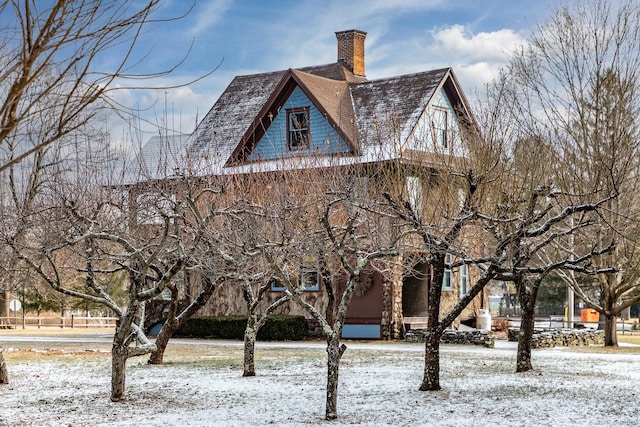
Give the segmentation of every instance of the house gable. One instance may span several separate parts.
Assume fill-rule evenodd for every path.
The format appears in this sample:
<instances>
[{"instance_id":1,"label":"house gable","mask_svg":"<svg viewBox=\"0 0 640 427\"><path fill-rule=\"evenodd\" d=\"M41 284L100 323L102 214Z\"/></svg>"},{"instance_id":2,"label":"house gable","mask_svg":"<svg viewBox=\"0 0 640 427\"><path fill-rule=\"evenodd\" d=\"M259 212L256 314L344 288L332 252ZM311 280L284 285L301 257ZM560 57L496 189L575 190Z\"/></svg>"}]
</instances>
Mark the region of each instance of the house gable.
<instances>
[{"instance_id":1,"label":"house gable","mask_svg":"<svg viewBox=\"0 0 640 427\"><path fill-rule=\"evenodd\" d=\"M448 96L444 88L440 88L426 107L413 129L406 145L407 149L431 152L442 152L453 153L459 150L460 144L460 127L456 111L451 100Z\"/></svg>"},{"instance_id":2,"label":"house gable","mask_svg":"<svg viewBox=\"0 0 640 427\"><path fill-rule=\"evenodd\" d=\"M444 153L464 157L465 153L461 143L461 135L467 125L474 122L452 71L448 70L440 83L433 93L432 97L426 104L421 114L406 141L406 148L410 150Z\"/></svg>"},{"instance_id":3,"label":"house gable","mask_svg":"<svg viewBox=\"0 0 640 427\"><path fill-rule=\"evenodd\" d=\"M188 142L188 149L191 160L198 163L194 165L201 174L214 174L222 172L224 165L237 147L240 136L244 134L248 128L253 126L254 119L279 83L286 71L277 71L265 73L235 77L227 87L210 110L198 125Z\"/></svg>"},{"instance_id":4,"label":"house gable","mask_svg":"<svg viewBox=\"0 0 640 427\"><path fill-rule=\"evenodd\" d=\"M227 161L227 166L236 165L251 161L269 160L289 157L305 154L353 154L358 152L355 140L355 127L348 81L335 80L303 72L299 70L288 70L258 114ZM292 124L288 116L294 109L305 109L308 113L308 141L304 144L291 144L289 131Z\"/></svg>"},{"instance_id":5,"label":"house gable","mask_svg":"<svg viewBox=\"0 0 640 427\"><path fill-rule=\"evenodd\" d=\"M449 69L442 69L419 73L365 82L353 86L352 93L360 143L367 145L392 144L396 147L404 145L429 102L440 85Z\"/></svg>"},{"instance_id":6,"label":"house gable","mask_svg":"<svg viewBox=\"0 0 640 427\"><path fill-rule=\"evenodd\" d=\"M461 154L453 151L460 149L460 127L474 122L451 68L441 69L377 80L353 85L352 90L360 140L363 147L388 147L387 151L390 156L398 156L407 150L431 153L435 151L445 153L434 143L433 139L442 126L451 140L444 148L448 148L448 154ZM445 135L442 131L439 136Z\"/></svg>"},{"instance_id":7,"label":"house gable","mask_svg":"<svg viewBox=\"0 0 640 427\"><path fill-rule=\"evenodd\" d=\"M312 153L321 154L351 153L351 149L328 119L313 103L300 87L296 86L288 97L282 104L274 117L269 117L269 125L256 143L252 151L245 156L245 161L252 161L269 160ZM297 113L307 115L308 120L306 132L307 143L294 145L290 140L294 132L291 128L291 114Z\"/></svg>"}]
</instances>

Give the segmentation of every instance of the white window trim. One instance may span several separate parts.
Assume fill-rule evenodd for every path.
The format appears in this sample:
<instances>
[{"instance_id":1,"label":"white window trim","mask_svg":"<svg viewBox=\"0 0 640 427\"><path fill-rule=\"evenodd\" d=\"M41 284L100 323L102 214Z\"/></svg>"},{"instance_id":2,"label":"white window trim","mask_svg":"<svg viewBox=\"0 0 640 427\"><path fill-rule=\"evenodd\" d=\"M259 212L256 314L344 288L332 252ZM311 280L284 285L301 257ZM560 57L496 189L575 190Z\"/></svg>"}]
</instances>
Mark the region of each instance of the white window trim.
<instances>
[{"instance_id":1,"label":"white window trim","mask_svg":"<svg viewBox=\"0 0 640 427\"><path fill-rule=\"evenodd\" d=\"M450 143L448 134L449 126L449 112L447 108L437 106L433 106L433 118L432 122L433 132L435 141L435 146L441 148L449 148ZM445 123L440 123L442 121Z\"/></svg>"},{"instance_id":2,"label":"white window trim","mask_svg":"<svg viewBox=\"0 0 640 427\"><path fill-rule=\"evenodd\" d=\"M315 283L311 286L305 286L304 292L313 291L320 291L320 276L317 270L313 269L305 269L301 271L300 280L300 284L304 285L303 281L305 276L311 275L315 275ZM281 292L285 291L285 287L281 285L279 280L275 278L272 278L269 283L270 283L270 290L276 292Z\"/></svg>"},{"instance_id":3,"label":"white window trim","mask_svg":"<svg viewBox=\"0 0 640 427\"><path fill-rule=\"evenodd\" d=\"M469 282L468 281L468 265L464 264L460 266L459 276L460 292L460 297L467 295L469 291L468 286Z\"/></svg>"},{"instance_id":4,"label":"white window trim","mask_svg":"<svg viewBox=\"0 0 640 427\"><path fill-rule=\"evenodd\" d=\"M449 291L453 290L452 283L452 271L450 266L452 259L452 255L448 253L445 256L445 265L443 277L442 288L443 291Z\"/></svg>"}]
</instances>

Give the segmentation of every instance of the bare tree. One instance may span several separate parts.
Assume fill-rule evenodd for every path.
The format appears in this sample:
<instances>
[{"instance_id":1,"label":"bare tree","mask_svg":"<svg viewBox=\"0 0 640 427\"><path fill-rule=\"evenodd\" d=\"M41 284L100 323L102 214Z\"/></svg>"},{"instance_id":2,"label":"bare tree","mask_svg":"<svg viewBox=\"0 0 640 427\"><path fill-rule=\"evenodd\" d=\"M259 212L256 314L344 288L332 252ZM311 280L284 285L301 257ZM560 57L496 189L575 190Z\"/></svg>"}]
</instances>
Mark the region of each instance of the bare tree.
<instances>
[{"instance_id":1,"label":"bare tree","mask_svg":"<svg viewBox=\"0 0 640 427\"><path fill-rule=\"evenodd\" d=\"M385 193L388 202L410 232L419 236L419 241L413 243L422 253L423 271L417 273L427 279L427 325L425 333L425 353L424 376L420 390L440 390L440 340L445 328L449 327L471 301L477 296L496 273L494 268L488 268L477 259L481 255L476 252L474 259L473 254L461 241L466 229L472 226L477 213L473 207L479 180L471 170L466 177L466 188L455 184L455 180L442 180L438 183L425 186L421 192L424 199L437 200L438 194L446 193L459 194L458 190L462 191L465 198L458 212L449 213L445 206L440 205L429 215L422 209L404 200L405 194L401 193L394 197L389 193ZM474 264L481 266L483 270L467 294L443 316L441 306L445 270L450 270L455 266ZM457 258L457 264L452 263L454 254ZM446 176L450 170L439 171Z\"/></svg>"},{"instance_id":2,"label":"bare tree","mask_svg":"<svg viewBox=\"0 0 640 427\"><path fill-rule=\"evenodd\" d=\"M420 390L440 390L440 339L445 329L453 325L466 308L475 300L479 305L486 304L482 290L497 273L496 266L503 260L499 242L494 244L481 225L479 213L486 212L494 180L500 175L499 161L501 150L501 139L481 135L474 119L460 114L458 128L450 127L442 137L434 126L415 143L426 148L424 152L399 149L403 160L385 176L383 196L396 219L396 224L407 235L402 242L403 253L413 254L410 259L417 267L406 266L408 274L413 274L427 292L422 316L426 317L424 374ZM454 270L464 270L467 289L466 293L451 286L452 274ZM486 119L491 123L496 120L495 112Z\"/></svg>"},{"instance_id":3,"label":"bare tree","mask_svg":"<svg viewBox=\"0 0 640 427\"><path fill-rule=\"evenodd\" d=\"M290 299L288 295L279 296L275 299L266 298L275 286L273 271L264 260L260 248L272 244L274 240L271 233L263 234L262 226L269 222L268 216L261 216L262 209L255 205L243 212L243 217L237 216L229 223L233 230L233 240L224 239L226 244L216 245L221 257L227 261L232 268L227 274L227 278L241 288L247 311L247 322L244 335L244 345L243 376L255 376L255 346L258 334L267 321L270 315Z\"/></svg>"},{"instance_id":4,"label":"bare tree","mask_svg":"<svg viewBox=\"0 0 640 427\"><path fill-rule=\"evenodd\" d=\"M573 274L563 274L565 279L585 302L605 317L605 345L616 345L616 317L622 310L639 301L638 284L635 267L638 263L637 241L638 221L635 197L638 187L638 100L640 56L640 8L632 0L616 3L594 0L558 9L553 16L532 35L528 43L513 59L508 71L518 88L518 97L510 104L518 113L511 116L515 123L527 129L530 136L540 136L558 149L559 155L568 166L563 172L564 190L575 195L608 200L600 211L597 226L577 235L574 243L595 242L602 248L615 241L617 247L614 251L593 258L594 265L606 272L596 276L601 295L596 299L590 298Z\"/></svg>"},{"instance_id":5,"label":"bare tree","mask_svg":"<svg viewBox=\"0 0 640 427\"><path fill-rule=\"evenodd\" d=\"M48 116L50 125L42 138L37 144L9 159L4 159L0 171L30 156L49 144L63 137L89 119L95 112L88 111L90 106L106 99L115 82L124 79L151 77L164 75L172 70L165 70L152 74L140 75L130 74L138 59L132 53L142 30L151 21L160 1L151 0L140 3L129 1L115 3L103 0L86 0L78 1L58 0L44 5L35 0L5 1L0 4L0 15L5 25L0 46L1 65L0 70L0 85L3 89L0 104L0 145L15 134L22 124L37 121L39 116ZM111 57L107 69L99 68L101 60L106 53L119 53Z\"/></svg>"},{"instance_id":6,"label":"bare tree","mask_svg":"<svg viewBox=\"0 0 640 427\"><path fill-rule=\"evenodd\" d=\"M562 204L562 194L548 187L531 188L527 194L513 193L504 201L505 215L500 217L486 218L486 224L492 231L506 255L497 269L496 279L513 282L516 286L518 298L522 312L520 323L516 364L516 372L524 372L532 369L531 356L531 346L535 320L535 311L538 292L544 278L549 274L560 269L588 274L601 274L606 272L594 270L591 266L591 259L611 250L611 245L603 248L591 246L586 252L578 255L576 251L566 252L553 251L555 245L563 245L572 234L593 225L592 218L596 217L602 201L580 205ZM547 251L555 252L550 258Z\"/></svg>"},{"instance_id":7,"label":"bare tree","mask_svg":"<svg viewBox=\"0 0 640 427\"><path fill-rule=\"evenodd\" d=\"M0 166L3 207L10 198L16 209L9 230L5 221L3 233L14 246L21 246L20 237L27 232L20 217L28 216L34 199L42 187L44 159L51 156L47 151L49 146L68 137L86 125L103 106L125 110L121 105L111 101L110 94L118 88L114 83L130 79L140 79L163 76L172 71L175 67L153 73L135 74L135 67L140 59L133 54L142 29L151 22L160 1L151 0L140 3L132 1L114 2L102 0L54 1L45 5L35 0L0 2L0 16L4 25L0 39L0 84L2 95L0 99L0 146L3 150ZM26 176L16 177L16 166L26 161ZM3 288L3 300L8 301L12 287ZM109 61L101 61L106 54L111 55ZM178 59L176 66L180 64L183 59Z\"/></svg>"},{"instance_id":8,"label":"bare tree","mask_svg":"<svg viewBox=\"0 0 640 427\"><path fill-rule=\"evenodd\" d=\"M50 287L63 294L102 304L112 310L118 319L113 339L111 398L115 402L125 399L125 363L128 358L146 354L156 349L156 345L147 338L143 330L145 303L170 288L173 280L185 269L199 270L208 275L210 266L201 262L205 257L200 254L202 235L213 214L195 223L197 227L189 227L185 219L193 216L192 205L175 197L177 181L165 181L162 193L157 186L144 193L131 193L119 186L113 187L104 185L108 165L94 158L95 152L88 151L86 163L77 163L74 173L66 176L66 182L60 177L42 197L42 210L32 213L30 229L33 238L23 242L9 241L12 248ZM111 275L118 272L127 273L127 298L125 307L120 306L105 289L105 283ZM71 289L64 280L64 271L84 275L85 289ZM127 221L130 212L135 212L135 221Z\"/></svg>"},{"instance_id":9,"label":"bare tree","mask_svg":"<svg viewBox=\"0 0 640 427\"><path fill-rule=\"evenodd\" d=\"M290 298L285 296L267 303L266 307L261 307L271 288L272 273L262 258L259 246L271 244L274 240L270 219L264 207L274 201L269 199L265 205L261 199L264 195L263 188L273 183L268 175L248 174L217 179L212 177L204 178L180 178L182 188L176 196L191 207L191 228L202 230L202 246L207 248L200 253L207 258L201 262L211 264L214 271L213 277L194 277L193 283L202 282L199 292L197 284L191 287L192 301L180 311L179 306L185 300L178 295L182 290L174 283L168 285L172 294L169 304L168 315L155 341L157 349L151 353L149 363L162 363L162 356L169 339L183 324L208 302L218 285L223 282L228 295L238 287L246 304L248 319L245 333L244 376L255 376L255 344L258 332L273 312Z\"/></svg>"},{"instance_id":10,"label":"bare tree","mask_svg":"<svg viewBox=\"0 0 640 427\"><path fill-rule=\"evenodd\" d=\"M164 353L170 340L177 331L207 303L219 285L228 279L225 261L219 254L216 248L218 241L216 236L226 226L221 218L228 215L228 210L232 208L220 202L221 186L216 179L204 179L183 175L173 180L173 184L166 188L166 181L139 183L140 188L153 188L152 194L161 194L168 190L167 196L185 207L185 213L180 215L179 228L175 232L180 234L179 244L188 241L192 248L189 263L185 265L183 281L172 280L167 283L169 305L166 318L155 340L155 347L149 356L148 364L163 364ZM188 294L186 299L182 294Z\"/></svg>"},{"instance_id":11,"label":"bare tree","mask_svg":"<svg viewBox=\"0 0 640 427\"><path fill-rule=\"evenodd\" d=\"M493 113L482 116L491 119L483 123L492 139L500 138L500 160L485 208L478 216L485 228L496 244L497 254L502 253L502 260L496 263L496 279L514 282L522 312L516 366L518 372L531 370L531 341L534 329L535 313L538 292L544 278L550 273L568 271L592 274L611 271L592 267L593 259L611 250L611 242L596 242L580 247L569 245L577 233L590 233L611 196L608 192L594 191L576 186L572 168L574 164L563 155L571 145L566 139L552 138L544 121L540 121L533 111L527 87L522 85L522 81L508 70L488 87L486 110Z\"/></svg>"},{"instance_id":12,"label":"bare tree","mask_svg":"<svg viewBox=\"0 0 640 427\"><path fill-rule=\"evenodd\" d=\"M357 185L353 185L360 173L350 168L328 168L316 170L311 168L304 171L291 172L281 190L286 191L285 205L279 208L288 215L274 215L278 222L274 225L281 235L287 235L284 245L263 245L261 250L276 278L288 297L302 306L320 325L327 341L327 385L325 419L330 420L337 418L337 406L339 367L341 358L347 347L341 343L341 336L353 294L366 276L385 269L389 258L397 254L396 242L402 236L392 233L392 223L382 216L380 208L367 197L358 197ZM304 291L309 288L318 288L324 286L331 297L324 307L309 301Z\"/></svg>"}]
</instances>

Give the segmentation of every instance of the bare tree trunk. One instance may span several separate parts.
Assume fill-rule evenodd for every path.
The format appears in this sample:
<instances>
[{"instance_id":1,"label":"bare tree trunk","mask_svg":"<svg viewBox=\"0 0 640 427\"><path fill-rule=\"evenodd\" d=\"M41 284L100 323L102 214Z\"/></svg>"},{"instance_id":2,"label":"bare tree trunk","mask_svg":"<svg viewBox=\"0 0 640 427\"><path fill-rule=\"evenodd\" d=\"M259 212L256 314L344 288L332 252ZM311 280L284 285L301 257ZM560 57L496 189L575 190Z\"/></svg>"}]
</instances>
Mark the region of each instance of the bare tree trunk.
<instances>
[{"instance_id":1,"label":"bare tree trunk","mask_svg":"<svg viewBox=\"0 0 640 427\"><path fill-rule=\"evenodd\" d=\"M111 390L111 401L116 402L124 401L126 398L125 394L126 372L126 362L129 355L128 338L133 332L131 325L135 316L135 306L130 302L129 306L125 315L120 317L117 321L114 335L112 343L112 367Z\"/></svg>"},{"instance_id":2,"label":"bare tree trunk","mask_svg":"<svg viewBox=\"0 0 640 427\"><path fill-rule=\"evenodd\" d=\"M119 342L122 340L117 340L114 338L112 349L112 369L111 392L111 401L118 402L125 400L126 363L128 350L124 342Z\"/></svg>"},{"instance_id":3,"label":"bare tree trunk","mask_svg":"<svg viewBox=\"0 0 640 427\"><path fill-rule=\"evenodd\" d=\"M205 285L194 301L190 304L178 315L178 291L176 287L171 287L172 298L169 315L162 327L155 341L156 349L151 352L148 362L150 364L162 364L165 350L170 340L180 327L208 302L216 288L218 283L224 281L224 277L216 280L206 276L203 278Z\"/></svg>"},{"instance_id":4,"label":"bare tree trunk","mask_svg":"<svg viewBox=\"0 0 640 427\"><path fill-rule=\"evenodd\" d=\"M256 327L257 322L256 315L255 314L248 316L247 324L244 336L244 363L243 376L248 377L255 376L255 345L258 331Z\"/></svg>"},{"instance_id":5,"label":"bare tree trunk","mask_svg":"<svg viewBox=\"0 0 640 427\"><path fill-rule=\"evenodd\" d=\"M425 333L425 360L423 381L419 389L422 391L436 391L441 389L439 382L440 366L440 356L439 352L440 340L442 334L439 328L428 329Z\"/></svg>"},{"instance_id":6,"label":"bare tree trunk","mask_svg":"<svg viewBox=\"0 0 640 427\"><path fill-rule=\"evenodd\" d=\"M423 391L436 391L441 389L439 382L440 368L440 356L439 352L440 340L443 329L439 319L443 274L444 276L445 254L439 254L435 258L431 265L431 272L428 285L427 318L427 328L425 332L425 359L423 380L419 389Z\"/></svg>"},{"instance_id":7,"label":"bare tree trunk","mask_svg":"<svg viewBox=\"0 0 640 427\"><path fill-rule=\"evenodd\" d=\"M346 349L344 344L340 345L339 338L341 333L333 333L327 340L327 352L328 356L327 363L327 374L326 407L326 420L333 420L337 418L337 403L338 385L340 360Z\"/></svg>"},{"instance_id":8,"label":"bare tree trunk","mask_svg":"<svg viewBox=\"0 0 640 427\"><path fill-rule=\"evenodd\" d=\"M0 325L10 325L7 319L10 314L10 303L11 295L10 291L4 290L0 292Z\"/></svg>"},{"instance_id":9,"label":"bare tree trunk","mask_svg":"<svg viewBox=\"0 0 640 427\"><path fill-rule=\"evenodd\" d=\"M520 275L516 277L514 282L517 289L519 303L521 307L521 323L518 344L516 363L516 372L525 372L532 369L531 356L531 349L533 333L535 325L535 309L539 287L544 276L540 274L533 279Z\"/></svg>"},{"instance_id":10,"label":"bare tree trunk","mask_svg":"<svg viewBox=\"0 0 640 427\"><path fill-rule=\"evenodd\" d=\"M604 331L605 331L604 344L606 346L611 346L618 347L617 336L617 316L614 314L605 314ZM606 313L610 313L613 311L605 310Z\"/></svg>"},{"instance_id":11,"label":"bare tree trunk","mask_svg":"<svg viewBox=\"0 0 640 427\"><path fill-rule=\"evenodd\" d=\"M531 356L531 349L532 339L535 323L535 304L521 304L521 322L518 340L516 368L516 372L525 372L532 369Z\"/></svg>"},{"instance_id":12,"label":"bare tree trunk","mask_svg":"<svg viewBox=\"0 0 640 427\"><path fill-rule=\"evenodd\" d=\"M0 347L0 384L9 384L8 373L5 360L3 355L3 351Z\"/></svg>"},{"instance_id":13,"label":"bare tree trunk","mask_svg":"<svg viewBox=\"0 0 640 427\"><path fill-rule=\"evenodd\" d=\"M180 324L174 319L167 319L163 325L160 332L156 338L155 342L156 346L156 351L151 352L147 364L162 364L165 351L169 341L178 329L180 328Z\"/></svg>"}]
</instances>

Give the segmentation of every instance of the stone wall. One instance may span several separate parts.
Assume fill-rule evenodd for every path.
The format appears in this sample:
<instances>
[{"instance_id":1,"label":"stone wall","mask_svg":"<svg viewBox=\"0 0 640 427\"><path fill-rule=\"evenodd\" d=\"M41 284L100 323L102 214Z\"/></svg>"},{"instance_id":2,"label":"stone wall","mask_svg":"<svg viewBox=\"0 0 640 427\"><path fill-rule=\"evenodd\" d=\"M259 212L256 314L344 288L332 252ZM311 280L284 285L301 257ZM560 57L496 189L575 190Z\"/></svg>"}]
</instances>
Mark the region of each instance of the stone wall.
<instances>
[{"instance_id":1,"label":"stone wall","mask_svg":"<svg viewBox=\"0 0 640 427\"><path fill-rule=\"evenodd\" d=\"M589 329L535 329L532 339L532 348L570 347L575 346L604 345L604 331ZM509 341L518 341L519 328L510 328L508 331L508 337Z\"/></svg>"},{"instance_id":2,"label":"stone wall","mask_svg":"<svg viewBox=\"0 0 640 427\"><path fill-rule=\"evenodd\" d=\"M319 322L314 318L305 318L305 336L311 338L322 338L324 335L322 328Z\"/></svg>"},{"instance_id":3,"label":"stone wall","mask_svg":"<svg viewBox=\"0 0 640 427\"><path fill-rule=\"evenodd\" d=\"M456 344L479 345L490 348L493 348L495 343L495 337L491 332L478 330L464 331L452 331L446 330L441 337L441 343L450 344ZM424 330L410 330L405 335L405 339L410 342L425 342Z\"/></svg>"}]
</instances>

